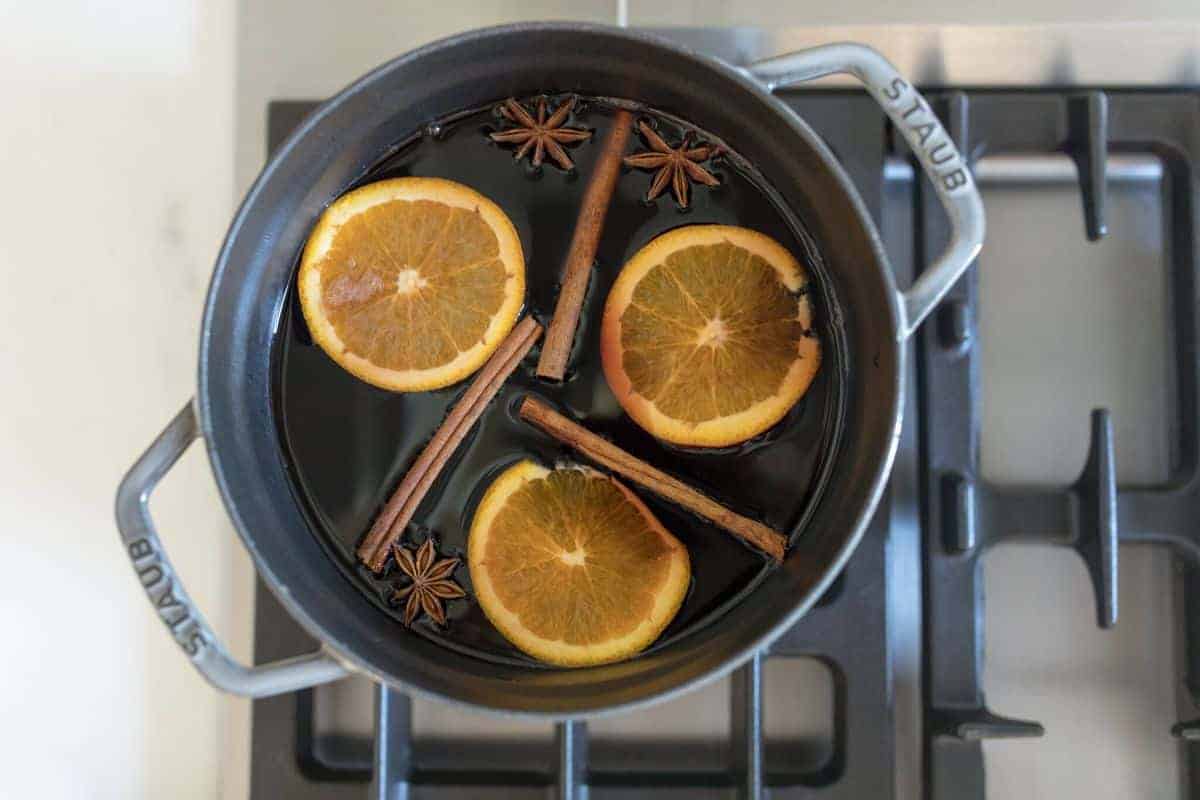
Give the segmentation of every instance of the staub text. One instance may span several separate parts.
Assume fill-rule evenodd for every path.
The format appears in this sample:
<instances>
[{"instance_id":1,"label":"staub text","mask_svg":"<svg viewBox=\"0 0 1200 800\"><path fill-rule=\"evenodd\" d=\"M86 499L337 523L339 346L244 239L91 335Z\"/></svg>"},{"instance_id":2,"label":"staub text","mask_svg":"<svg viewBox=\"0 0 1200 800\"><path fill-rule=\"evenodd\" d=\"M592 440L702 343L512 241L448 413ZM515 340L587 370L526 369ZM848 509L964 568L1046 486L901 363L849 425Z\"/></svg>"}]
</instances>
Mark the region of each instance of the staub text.
<instances>
[{"instance_id":1,"label":"staub text","mask_svg":"<svg viewBox=\"0 0 1200 800\"><path fill-rule=\"evenodd\" d=\"M200 654L206 644L204 634L199 630L186 605L175 596L171 578L163 566L153 545L145 537L128 542L128 552L139 579L163 621L171 630L181 648L190 656L194 657Z\"/></svg>"},{"instance_id":2,"label":"staub text","mask_svg":"<svg viewBox=\"0 0 1200 800\"><path fill-rule=\"evenodd\" d=\"M969 175L949 137L933 113L918 94L902 78L896 77L882 91L886 99L894 106L900 107L901 124L906 130L907 138L922 159L930 164L945 190L951 192L969 184Z\"/></svg>"}]
</instances>

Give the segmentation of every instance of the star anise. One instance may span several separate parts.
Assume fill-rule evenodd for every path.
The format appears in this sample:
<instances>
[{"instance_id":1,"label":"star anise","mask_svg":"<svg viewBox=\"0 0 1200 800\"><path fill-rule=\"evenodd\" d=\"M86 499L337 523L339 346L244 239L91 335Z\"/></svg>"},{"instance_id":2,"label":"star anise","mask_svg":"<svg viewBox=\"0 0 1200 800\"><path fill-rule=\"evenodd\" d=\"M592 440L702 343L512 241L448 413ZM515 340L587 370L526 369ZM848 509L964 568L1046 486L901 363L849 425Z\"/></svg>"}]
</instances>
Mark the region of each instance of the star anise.
<instances>
[{"instance_id":1,"label":"star anise","mask_svg":"<svg viewBox=\"0 0 1200 800\"><path fill-rule=\"evenodd\" d=\"M692 181L712 187L720 183L715 176L696 162L706 161L718 152L719 148L709 145L691 146L692 133L688 132L677 148L670 147L657 132L644 121L639 121L638 127L651 150L624 157L624 164L641 169L658 169L647 193L648 201L657 198L669 185L679 205L686 208L689 203L689 188Z\"/></svg>"},{"instance_id":2,"label":"star anise","mask_svg":"<svg viewBox=\"0 0 1200 800\"><path fill-rule=\"evenodd\" d=\"M398 602L406 600L403 621L409 627L423 612L440 625L445 625L446 619L442 601L464 597L466 593L450 577L460 562L458 558L438 559L431 536L414 552L398 543L393 546L393 553L397 564L402 573L410 579L410 583L396 591L393 599Z\"/></svg>"},{"instance_id":3,"label":"star anise","mask_svg":"<svg viewBox=\"0 0 1200 800\"><path fill-rule=\"evenodd\" d=\"M490 134L490 138L496 142L521 145L514 153L514 159L521 159L532 150L531 163L536 167L542 164L547 153L564 171L573 168L573 163L562 144L580 142L591 137L591 131L561 127L575 105L575 97L564 102L547 118L547 102L544 97L537 100L536 118L522 105L510 97L500 107L500 113L517 127Z\"/></svg>"}]
</instances>

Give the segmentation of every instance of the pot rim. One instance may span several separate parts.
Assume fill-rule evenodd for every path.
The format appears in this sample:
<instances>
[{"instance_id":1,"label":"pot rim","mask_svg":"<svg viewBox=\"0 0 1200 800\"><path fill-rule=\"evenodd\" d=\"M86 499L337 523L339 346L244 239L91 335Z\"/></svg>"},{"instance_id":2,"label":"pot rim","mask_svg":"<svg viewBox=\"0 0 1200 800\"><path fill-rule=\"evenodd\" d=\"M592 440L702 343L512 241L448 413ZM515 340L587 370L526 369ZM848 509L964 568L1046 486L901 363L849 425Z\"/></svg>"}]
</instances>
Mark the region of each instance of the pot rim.
<instances>
[{"instance_id":1,"label":"pot rim","mask_svg":"<svg viewBox=\"0 0 1200 800\"><path fill-rule=\"evenodd\" d=\"M347 85L310 114L271 156L245 196L229 226L213 269L202 319L195 407L210 465L224 505L260 576L289 614L324 647L354 671L416 695L472 709L536 719L563 720L607 716L662 702L724 677L787 631L815 604L841 572L864 533L882 495L897 450L905 395L906 357L901 328L902 312L893 274L877 228L858 191L828 146L797 113L742 69L656 35L591 23L535 22L484 27L443 38L389 60ZM869 478L871 488L854 518L852 532L846 537L804 599L748 644L724 659L720 666L669 687L622 702L566 712L481 704L427 687L398 681L369 664L314 618L279 579L256 544L233 499L237 494L228 478L228 467L214 439L211 338L216 314L218 288L230 266L232 244L264 190L289 153L349 99L367 91L392 72L441 49L492 37L522 34L529 36L557 32L600 34L666 50L704 63L708 68L753 93L772 108L791 133L818 153L859 218L880 270L893 337L877 345L892 348L896 365L892 380L892 407L887 410L891 435Z\"/></svg>"}]
</instances>

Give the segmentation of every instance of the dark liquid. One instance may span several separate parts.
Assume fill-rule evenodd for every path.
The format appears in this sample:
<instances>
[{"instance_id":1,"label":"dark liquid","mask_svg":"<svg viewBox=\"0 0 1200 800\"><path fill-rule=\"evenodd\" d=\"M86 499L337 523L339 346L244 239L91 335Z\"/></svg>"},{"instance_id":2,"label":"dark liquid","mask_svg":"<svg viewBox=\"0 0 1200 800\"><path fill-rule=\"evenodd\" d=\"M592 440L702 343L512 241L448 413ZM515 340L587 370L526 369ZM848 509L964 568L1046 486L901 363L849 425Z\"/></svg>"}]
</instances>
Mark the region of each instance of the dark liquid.
<instances>
[{"instance_id":1,"label":"dark liquid","mask_svg":"<svg viewBox=\"0 0 1200 800\"><path fill-rule=\"evenodd\" d=\"M604 380L599 359L599 323L606 297L621 266L652 238L679 226L702 223L740 225L763 232L790 248L819 286L823 269L799 222L773 200L768 185L731 152L716 158L711 167L722 182L717 188L694 186L690 209L680 210L669 194L650 203L643 200L653 173L627 170L621 177L609 211L566 382L557 385L534 378L537 348L509 380L438 479L417 512L406 543L412 544L433 533L441 553L464 558L455 578L468 590L468 599L450 603L446 630L422 621L415 630L450 647L486 659L535 664L500 637L473 600L465 557L467 535L478 498L502 468L525 456L549 463L584 459L517 419L514 407L527 392L538 395L633 454L672 473L735 510L796 537L820 488L833 444L838 404L837 370L823 291L812 293L825 362L805 396L775 429L740 447L716 451L691 451L660 443L626 417ZM399 621L402 610L388 600L397 583L394 573L376 577L357 562L354 550L411 464L469 381L433 393L399 394L377 389L347 374L311 342L293 284L276 339L276 405L289 469L313 529L347 576L379 607ZM444 177L471 186L499 204L518 229L527 261L527 310L545 324L553 313L560 269L570 241L586 183L612 122L613 106L599 100L581 101L569 125L594 129L593 139L569 150L577 171L565 172L549 163L535 170L486 137L501 124L493 109L459 115L400 147L358 183L408 175ZM765 557L704 521L639 489L654 514L688 547L693 583L681 609L656 646L719 619L723 610L741 599L772 568ZM677 143L686 127L672 118L643 111L643 118L653 117L668 142ZM646 149L635 134L630 150Z\"/></svg>"}]
</instances>

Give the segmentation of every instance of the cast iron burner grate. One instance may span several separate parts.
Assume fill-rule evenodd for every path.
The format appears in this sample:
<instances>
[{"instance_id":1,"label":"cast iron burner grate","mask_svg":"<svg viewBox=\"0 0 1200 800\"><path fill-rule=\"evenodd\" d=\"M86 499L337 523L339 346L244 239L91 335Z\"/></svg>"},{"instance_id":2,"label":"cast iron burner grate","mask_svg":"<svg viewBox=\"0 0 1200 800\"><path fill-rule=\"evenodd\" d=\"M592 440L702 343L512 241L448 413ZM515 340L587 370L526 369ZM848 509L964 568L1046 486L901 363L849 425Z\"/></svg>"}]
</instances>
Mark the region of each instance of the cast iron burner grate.
<instances>
[{"instance_id":1,"label":"cast iron burner grate","mask_svg":"<svg viewBox=\"0 0 1200 800\"><path fill-rule=\"evenodd\" d=\"M1200 699L1200 488L1197 391L1198 369L1196 199L1200 161L1200 118L1197 91L953 91L925 94L972 163L990 153L1067 154L1077 163L1086 234L1093 241L1105 236L1107 154L1147 154L1162 161L1164 188L1170 199L1164 227L1170 321L1169 334L1175 377L1168 439L1177 447L1168 481L1160 486L1117 486L1109 410L1092 411L1090 450L1078 480L1058 491L990 486L979 473L980 371L977 343L978 273L968 270L921 333L919 347L921 442L924 577L925 691L926 790L928 798L963 800L985 797L982 739L1042 736L1040 723L1003 717L987 709L982 690L982 601L980 560L993 545L1016 540L1072 548L1082 557L1094 588L1097 624L1104 629L1116 625L1119 544L1150 544L1169 547L1185 567L1185 683L1194 704ZM1200 796L1200 720L1177 723L1172 732L1182 739L1186 797ZM931 191L920 192L920 248L933 253L948 233Z\"/></svg>"}]
</instances>

